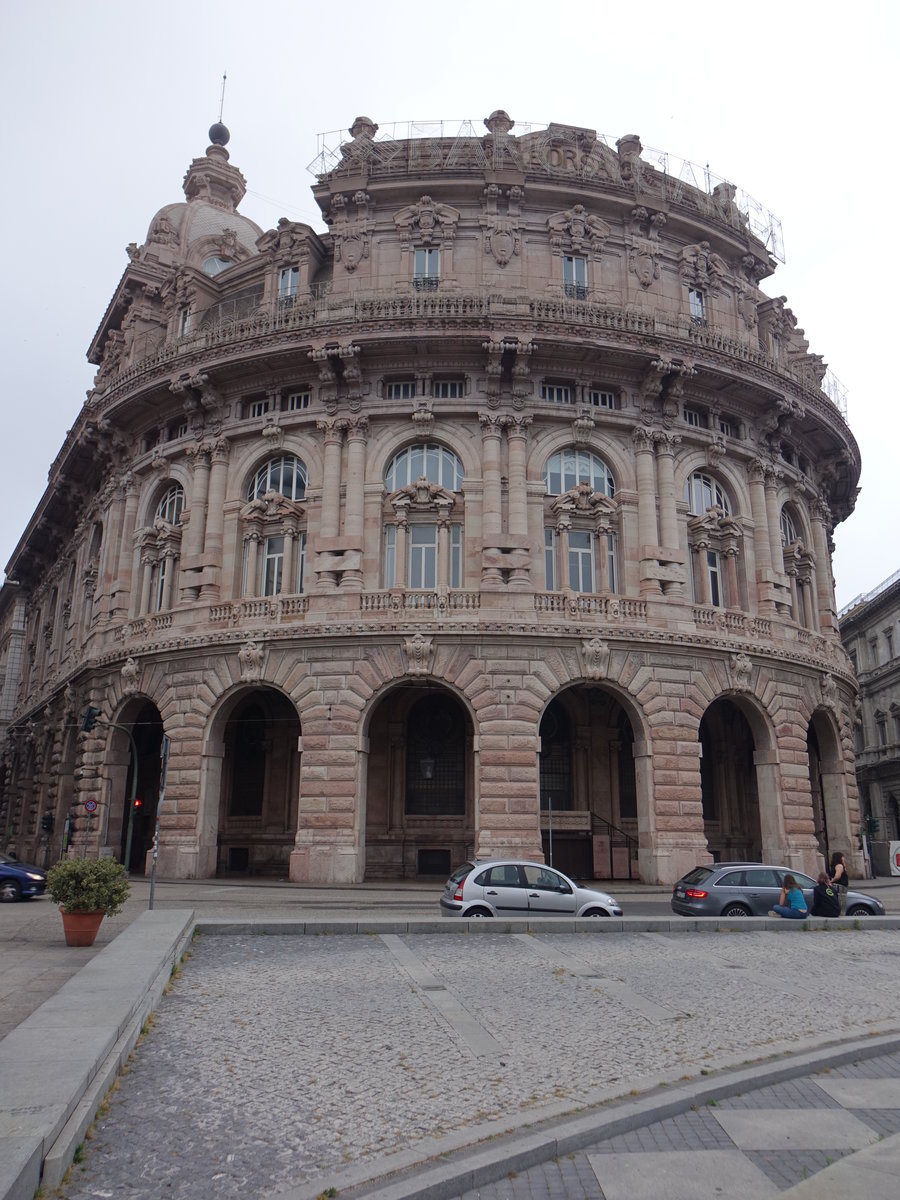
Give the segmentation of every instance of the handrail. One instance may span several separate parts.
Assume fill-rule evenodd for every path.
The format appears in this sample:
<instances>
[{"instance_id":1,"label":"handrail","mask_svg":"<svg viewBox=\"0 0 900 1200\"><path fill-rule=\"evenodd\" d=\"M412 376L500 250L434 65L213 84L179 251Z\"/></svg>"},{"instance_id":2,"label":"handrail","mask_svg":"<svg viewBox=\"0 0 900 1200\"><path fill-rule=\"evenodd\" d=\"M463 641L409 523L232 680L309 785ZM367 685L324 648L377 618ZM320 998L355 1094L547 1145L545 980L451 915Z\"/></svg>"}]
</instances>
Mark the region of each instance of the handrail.
<instances>
[{"instance_id":1,"label":"handrail","mask_svg":"<svg viewBox=\"0 0 900 1200\"><path fill-rule=\"evenodd\" d=\"M632 867L633 861L637 859L639 843L636 839L598 814L592 813L592 834L595 823L605 827L609 837L609 851L610 879L615 879L613 850L616 845L620 847L624 844L627 850L628 870L628 880L639 877L639 871L636 877Z\"/></svg>"}]
</instances>

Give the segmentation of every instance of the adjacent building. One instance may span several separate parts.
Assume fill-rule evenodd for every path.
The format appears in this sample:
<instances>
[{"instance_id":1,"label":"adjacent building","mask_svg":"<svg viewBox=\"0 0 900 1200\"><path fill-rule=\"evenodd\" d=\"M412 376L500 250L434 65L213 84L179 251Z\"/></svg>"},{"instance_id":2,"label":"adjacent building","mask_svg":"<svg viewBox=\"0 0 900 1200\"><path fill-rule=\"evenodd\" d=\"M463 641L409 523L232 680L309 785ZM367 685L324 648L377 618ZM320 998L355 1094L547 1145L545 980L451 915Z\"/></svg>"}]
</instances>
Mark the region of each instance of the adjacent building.
<instances>
[{"instance_id":1,"label":"adjacent building","mask_svg":"<svg viewBox=\"0 0 900 1200\"><path fill-rule=\"evenodd\" d=\"M851 601L839 614L841 636L860 683L855 722L856 767L863 830L868 832L868 841L875 868L880 874L890 874L889 853L891 842L900 842L900 653L900 572L896 572L874 590Z\"/></svg>"},{"instance_id":2,"label":"adjacent building","mask_svg":"<svg viewBox=\"0 0 900 1200\"><path fill-rule=\"evenodd\" d=\"M730 184L667 169L630 134L610 145L591 129L560 124L522 131L500 110L483 123L428 137L387 137L363 116L320 162L312 189L324 227L284 220L265 231L238 210L247 185L230 160L222 124L184 176L184 198L160 208L129 258L89 349L96 383L50 470L49 484L10 561L0 601L0 718L4 731L0 837L23 858L58 857L66 833L79 852L113 854L144 870L159 812L161 874L185 879L225 872L276 872L309 883L442 874L470 854L545 856L579 874L668 882L710 858L761 856L814 872L828 849L845 849L859 868L859 810L853 765L854 675L838 633L831 567L831 530L853 510L860 467L858 447L786 300L760 290L776 265L750 202ZM160 804L160 749L170 744L167 784Z\"/></svg>"}]
</instances>

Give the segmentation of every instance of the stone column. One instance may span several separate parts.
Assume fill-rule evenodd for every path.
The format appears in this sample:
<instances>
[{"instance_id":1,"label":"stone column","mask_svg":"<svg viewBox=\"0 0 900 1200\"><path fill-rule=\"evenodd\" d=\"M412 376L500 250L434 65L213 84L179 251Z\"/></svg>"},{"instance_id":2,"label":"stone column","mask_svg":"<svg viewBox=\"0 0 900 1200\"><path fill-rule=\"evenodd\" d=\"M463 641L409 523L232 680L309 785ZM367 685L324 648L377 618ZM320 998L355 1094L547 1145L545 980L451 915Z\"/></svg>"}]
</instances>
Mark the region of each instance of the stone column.
<instances>
[{"instance_id":1,"label":"stone column","mask_svg":"<svg viewBox=\"0 0 900 1200\"><path fill-rule=\"evenodd\" d=\"M320 523L320 533L322 537L336 537L340 530L341 459L345 422L337 419L318 420L317 426L323 433L325 447L323 484Z\"/></svg>"},{"instance_id":2,"label":"stone column","mask_svg":"<svg viewBox=\"0 0 900 1200\"><path fill-rule=\"evenodd\" d=\"M508 517L510 534L527 538L528 530L528 502L526 480L527 428L533 422L531 417L514 416L508 419L507 434L509 460L508 467Z\"/></svg>"},{"instance_id":3,"label":"stone column","mask_svg":"<svg viewBox=\"0 0 900 1200\"><path fill-rule=\"evenodd\" d=\"M438 520L438 555L437 590L444 595L449 589L450 577L450 517L442 513Z\"/></svg>"},{"instance_id":4,"label":"stone column","mask_svg":"<svg viewBox=\"0 0 900 1200\"><path fill-rule=\"evenodd\" d=\"M652 432L640 426L632 433L635 450L638 496L638 515L639 557L641 561L640 591L642 595L659 594L660 586L658 579L645 576L645 569L651 562L656 564L659 541L657 529L655 464Z\"/></svg>"},{"instance_id":5,"label":"stone column","mask_svg":"<svg viewBox=\"0 0 900 1200\"><path fill-rule=\"evenodd\" d=\"M564 591L570 588L569 570L569 532L571 525L569 518L561 518L557 525L557 590Z\"/></svg>"},{"instance_id":6,"label":"stone column","mask_svg":"<svg viewBox=\"0 0 900 1200\"><path fill-rule=\"evenodd\" d=\"M134 535L139 497L138 488L132 475L128 473L124 478L125 504L119 554L118 569L112 602L112 615L124 617L127 613L133 580L132 576L134 559Z\"/></svg>"},{"instance_id":7,"label":"stone column","mask_svg":"<svg viewBox=\"0 0 900 1200\"><path fill-rule=\"evenodd\" d=\"M610 590L609 563L609 531L604 526L597 530L595 538L597 564L598 591L602 594L608 594Z\"/></svg>"},{"instance_id":8,"label":"stone column","mask_svg":"<svg viewBox=\"0 0 900 1200\"><path fill-rule=\"evenodd\" d=\"M502 538L502 509L500 447L504 418L495 414L481 413L479 417L483 440L483 481L482 542L484 551L497 548ZM495 585L502 584L502 573L498 566L482 566L482 582Z\"/></svg>"},{"instance_id":9,"label":"stone column","mask_svg":"<svg viewBox=\"0 0 900 1200\"><path fill-rule=\"evenodd\" d=\"M783 556L783 549L780 528L780 515L777 498L777 487L779 475L775 468L767 467L765 474L765 493L767 526L770 543L771 558L774 571L779 574L784 575Z\"/></svg>"},{"instance_id":10,"label":"stone column","mask_svg":"<svg viewBox=\"0 0 900 1200\"><path fill-rule=\"evenodd\" d=\"M257 576L258 566L258 557L260 534L254 530L246 536L247 550L246 582L243 591L244 595L255 596L258 592Z\"/></svg>"},{"instance_id":11,"label":"stone column","mask_svg":"<svg viewBox=\"0 0 900 1200\"><path fill-rule=\"evenodd\" d=\"M679 546L679 532L674 475L674 454L682 439L680 435L665 432L654 435L659 495L659 534L661 547L680 563L682 561ZM669 580L665 586L666 595L678 598L684 594L684 584L679 580Z\"/></svg>"},{"instance_id":12,"label":"stone column","mask_svg":"<svg viewBox=\"0 0 900 1200\"><path fill-rule=\"evenodd\" d=\"M407 584L408 522L402 517L396 525L395 562L395 572L394 587L406 590Z\"/></svg>"},{"instance_id":13,"label":"stone column","mask_svg":"<svg viewBox=\"0 0 900 1200\"><path fill-rule=\"evenodd\" d=\"M160 607L161 611L169 611L172 607L172 598L174 583L174 563L175 555L171 550L167 550L164 554L161 562L165 563L165 570Z\"/></svg>"},{"instance_id":14,"label":"stone column","mask_svg":"<svg viewBox=\"0 0 900 1200\"><path fill-rule=\"evenodd\" d=\"M209 483L208 506L203 551L204 581L200 593L202 598L217 599L220 594L220 574L223 563L224 535L224 513L229 451L229 443L223 439L216 442L212 451L212 462Z\"/></svg>"},{"instance_id":15,"label":"stone column","mask_svg":"<svg viewBox=\"0 0 900 1200\"><path fill-rule=\"evenodd\" d=\"M348 442L348 456L344 526L344 534L351 549L358 548L361 556L364 538L364 495L366 460L366 447L368 432L368 417L355 417L349 422L347 438ZM361 567L344 570L340 586L361 591L363 587L363 576Z\"/></svg>"},{"instance_id":16,"label":"stone column","mask_svg":"<svg viewBox=\"0 0 900 1200\"><path fill-rule=\"evenodd\" d=\"M788 573L791 593L792 615L794 621L798 623L803 623L801 619L802 613L799 596L798 575L796 568L792 568Z\"/></svg>"},{"instance_id":17,"label":"stone column","mask_svg":"<svg viewBox=\"0 0 900 1200\"><path fill-rule=\"evenodd\" d=\"M728 587L728 606L734 608L741 608L739 583L737 572L737 548L732 546L727 548L724 552L725 556Z\"/></svg>"},{"instance_id":18,"label":"stone column","mask_svg":"<svg viewBox=\"0 0 900 1200\"><path fill-rule=\"evenodd\" d=\"M282 583L280 590L281 594L291 594L295 592L294 580L293 576L294 572L294 548L295 530L290 526L286 526L283 530L284 543L283 560Z\"/></svg>"},{"instance_id":19,"label":"stone column","mask_svg":"<svg viewBox=\"0 0 900 1200\"><path fill-rule=\"evenodd\" d=\"M750 487L751 512L754 525L753 540L757 571L757 595L760 611L764 613L773 613L774 604L768 593L768 587L771 581L773 566L768 528L768 521L764 483L765 465L761 460L755 459L750 464L748 470Z\"/></svg>"},{"instance_id":20,"label":"stone column","mask_svg":"<svg viewBox=\"0 0 900 1200\"><path fill-rule=\"evenodd\" d=\"M181 596L185 601L198 598L200 585L198 571L201 561L206 525L210 472L210 456L208 447L202 445L188 450L188 456L195 458L191 492L188 525L182 541L181 574Z\"/></svg>"},{"instance_id":21,"label":"stone column","mask_svg":"<svg viewBox=\"0 0 900 1200\"><path fill-rule=\"evenodd\" d=\"M828 533L832 525L830 509L821 495L812 506L812 518L811 523L815 561L816 600L818 611L818 621L813 620L813 626L826 631L836 631L838 627L832 581L831 558L828 545Z\"/></svg>"},{"instance_id":22,"label":"stone column","mask_svg":"<svg viewBox=\"0 0 900 1200\"><path fill-rule=\"evenodd\" d=\"M149 612L150 606L152 575L152 571L154 563L154 557L148 553L144 553L141 558L142 575L141 586L141 595L139 612L138 616L144 616Z\"/></svg>"},{"instance_id":23,"label":"stone column","mask_svg":"<svg viewBox=\"0 0 900 1200\"><path fill-rule=\"evenodd\" d=\"M695 583L699 590L698 603L704 607L711 607L711 598L709 572L707 560L707 552L709 548L709 542L704 540L696 541L693 547L695 558Z\"/></svg>"}]
</instances>

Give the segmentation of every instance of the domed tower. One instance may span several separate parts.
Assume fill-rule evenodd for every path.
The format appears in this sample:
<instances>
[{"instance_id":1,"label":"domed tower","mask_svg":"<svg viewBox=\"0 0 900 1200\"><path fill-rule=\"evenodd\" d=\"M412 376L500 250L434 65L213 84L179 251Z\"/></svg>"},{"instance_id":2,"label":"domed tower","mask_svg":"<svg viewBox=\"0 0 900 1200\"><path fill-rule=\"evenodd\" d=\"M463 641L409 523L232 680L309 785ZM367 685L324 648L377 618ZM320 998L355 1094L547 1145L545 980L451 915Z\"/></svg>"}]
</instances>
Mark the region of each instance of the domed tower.
<instances>
[{"instance_id":1,"label":"domed tower","mask_svg":"<svg viewBox=\"0 0 900 1200\"><path fill-rule=\"evenodd\" d=\"M323 155L313 189L327 233L284 219L265 233L237 211L246 189L219 124L184 178L185 202L162 207L129 262L89 351L97 382L51 470L49 487L7 570L26 606L23 662L7 746L3 809L21 853L35 849L41 812L72 813L77 837L95 853L107 846L141 869L155 821L163 733L171 740L168 782L160 818L160 870L171 877L275 871L309 883L440 875L469 855L545 857L579 875L668 883L711 857L765 859L814 873L828 850L857 854L858 812L852 756L853 675L837 634L830 557L832 527L853 509L859 450L786 301L760 289L777 264L730 183L703 186L646 162L636 134L610 145L592 129L558 124L524 132L500 109L454 136L384 138L371 118L357 117L343 143ZM92 729L78 732L86 704L104 714ZM144 804L130 810L136 770Z\"/></svg>"}]
</instances>

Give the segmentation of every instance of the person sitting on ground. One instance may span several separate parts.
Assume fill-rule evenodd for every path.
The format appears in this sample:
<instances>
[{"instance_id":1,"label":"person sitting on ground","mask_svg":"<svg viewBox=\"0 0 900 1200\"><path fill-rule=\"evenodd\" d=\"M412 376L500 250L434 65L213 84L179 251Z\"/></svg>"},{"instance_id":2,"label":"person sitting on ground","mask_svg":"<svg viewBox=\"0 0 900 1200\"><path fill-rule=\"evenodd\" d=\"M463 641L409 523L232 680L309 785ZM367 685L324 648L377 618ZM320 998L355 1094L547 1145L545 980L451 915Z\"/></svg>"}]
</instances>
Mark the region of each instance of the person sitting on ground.
<instances>
[{"instance_id":1,"label":"person sitting on ground","mask_svg":"<svg viewBox=\"0 0 900 1200\"><path fill-rule=\"evenodd\" d=\"M809 915L806 901L793 875L785 874L779 902L769 913L770 917L778 916L791 919L805 919Z\"/></svg>"},{"instance_id":2,"label":"person sitting on ground","mask_svg":"<svg viewBox=\"0 0 900 1200\"><path fill-rule=\"evenodd\" d=\"M840 916L840 900L835 889L831 885L827 873L823 871L819 873L813 893L812 915L826 917L835 917Z\"/></svg>"}]
</instances>

